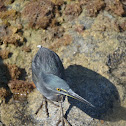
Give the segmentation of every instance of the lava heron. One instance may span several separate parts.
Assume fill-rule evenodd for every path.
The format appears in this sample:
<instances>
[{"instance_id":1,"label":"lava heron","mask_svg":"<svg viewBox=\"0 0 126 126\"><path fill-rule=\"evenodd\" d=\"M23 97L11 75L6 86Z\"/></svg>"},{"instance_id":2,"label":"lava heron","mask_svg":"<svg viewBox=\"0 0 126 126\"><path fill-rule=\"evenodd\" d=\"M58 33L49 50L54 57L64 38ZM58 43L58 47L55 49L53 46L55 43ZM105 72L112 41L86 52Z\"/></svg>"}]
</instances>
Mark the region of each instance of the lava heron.
<instances>
[{"instance_id":1,"label":"lava heron","mask_svg":"<svg viewBox=\"0 0 126 126\"><path fill-rule=\"evenodd\" d=\"M61 118L58 122L57 125L61 122L62 122L62 126L64 125L64 121L68 123L63 114L63 109L62 104L63 100L63 96L67 96L71 97L88 104L89 105L93 107L94 107L93 105L74 92L72 90L66 82L65 79L64 68L62 63L58 55L54 52L49 49L45 48L41 46L37 46L39 47L39 49L37 53L33 59L32 62L32 77L33 81L35 84L40 93L44 96L43 100L45 101L47 115L49 116L47 106L47 100L48 100L53 103L53 101L60 102L61 112ZM41 105L42 106L36 111L36 115L41 107L43 106L43 101Z\"/></svg>"}]
</instances>

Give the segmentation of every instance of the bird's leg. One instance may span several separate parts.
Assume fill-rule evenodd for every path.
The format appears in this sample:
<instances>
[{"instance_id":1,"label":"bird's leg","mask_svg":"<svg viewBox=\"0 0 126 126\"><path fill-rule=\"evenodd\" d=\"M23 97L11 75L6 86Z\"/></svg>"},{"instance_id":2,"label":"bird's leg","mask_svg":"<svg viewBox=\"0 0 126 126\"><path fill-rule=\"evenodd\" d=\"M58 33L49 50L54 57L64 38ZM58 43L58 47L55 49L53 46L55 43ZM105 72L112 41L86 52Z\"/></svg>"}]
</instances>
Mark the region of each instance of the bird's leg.
<instances>
[{"instance_id":1,"label":"bird's leg","mask_svg":"<svg viewBox=\"0 0 126 126\"><path fill-rule=\"evenodd\" d=\"M60 109L61 118L59 119L56 125L57 126L58 126L60 122L62 122L62 126L64 126L64 122L68 124L68 126L72 126L71 125L64 116L63 111L63 105L62 107L63 100L63 96L61 96L61 100Z\"/></svg>"},{"instance_id":2,"label":"bird's leg","mask_svg":"<svg viewBox=\"0 0 126 126\"><path fill-rule=\"evenodd\" d=\"M60 107L61 111L61 118L62 126L64 126L64 120L63 107L62 105L63 101L63 96L61 96L61 107L60 105L61 109Z\"/></svg>"},{"instance_id":3,"label":"bird's leg","mask_svg":"<svg viewBox=\"0 0 126 126\"><path fill-rule=\"evenodd\" d=\"M47 117L49 117L48 106L47 108L48 104L47 99L48 98L44 97L45 105L46 113Z\"/></svg>"},{"instance_id":4,"label":"bird's leg","mask_svg":"<svg viewBox=\"0 0 126 126\"><path fill-rule=\"evenodd\" d=\"M63 117L64 119L63 110L63 105L62 107L63 100L63 96L61 96L61 99L60 104L61 102L60 107L60 116L61 116L58 121L56 125L57 126L58 126L61 121L62 125L63 126L64 126L64 121Z\"/></svg>"},{"instance_id":5,"label":"bird's leg","mask_svg":"<svg viewBox=\"0 0 126 126\"><path fill-rule=\"evenodd\" d=\"M40 106L35 113L37 115L39 111L43 106L43 99L42 102Z\"/></svg>"},{"instance_id":6,"label":"bird's leg","mask_svg":"<svg viewBox=\"0 0 126 126\"><path fill-rule=\"evenodd\" d=\"M47 105L48 100L49 102L57 107L58 107L60 106L56 104L50 100L49 100L45 97L43 95L43 99L42 102L40 106L35 113L37 115L39 111L43 106L43 102L45 102L45 106L47 117L49 117L49 115Z\"/></svg>"},{"instance_id":7,"label":"bird's leg","mask_svg":"<svg viewBox=\"0 0 126 126\"><path fill-rule=\"evenodd\" d=\"M47 117L49 117L49 115L47 105L47 101L46 97L43 96L43 98L42 102L40 106L35 113L37 115L39 111L43 106L43 102L45 102L45 106Z\"/></svg>"}]
</instances>

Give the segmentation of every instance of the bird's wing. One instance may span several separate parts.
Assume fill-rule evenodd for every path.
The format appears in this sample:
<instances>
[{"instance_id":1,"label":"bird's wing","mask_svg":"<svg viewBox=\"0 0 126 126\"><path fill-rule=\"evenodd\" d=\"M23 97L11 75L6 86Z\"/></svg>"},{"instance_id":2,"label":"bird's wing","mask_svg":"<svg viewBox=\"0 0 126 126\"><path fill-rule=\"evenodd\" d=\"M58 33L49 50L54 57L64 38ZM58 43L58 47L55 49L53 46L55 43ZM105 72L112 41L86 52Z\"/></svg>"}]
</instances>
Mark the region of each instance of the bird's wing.
<instances>
[{"instance_id":1,"label":"bird's wing","mask_svg":"<svg viewBox=\"0 0 126 126\"><path fill-rule=\"evenodd\" d=\"M58 55L54 52L46 48L42 47L41 47L36 54L32 61L32 65L36 72L37 73L42 71L42 72L50 74L55 74L53 75L59 76L59 77L64 79L65 78L64 69L63 65Z\"/></svg>"}]
</instances>

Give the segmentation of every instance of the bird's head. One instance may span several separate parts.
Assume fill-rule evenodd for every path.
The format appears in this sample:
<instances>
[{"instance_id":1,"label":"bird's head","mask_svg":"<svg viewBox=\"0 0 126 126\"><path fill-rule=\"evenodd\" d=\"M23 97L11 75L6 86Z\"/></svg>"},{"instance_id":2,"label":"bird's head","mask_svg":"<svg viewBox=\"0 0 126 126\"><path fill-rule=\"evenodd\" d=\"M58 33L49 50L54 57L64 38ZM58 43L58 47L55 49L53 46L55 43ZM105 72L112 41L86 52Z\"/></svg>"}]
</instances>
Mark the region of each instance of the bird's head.
<instances>
[{"instance_id":1,"label":"bird's head","mask_svg":"<svg viewBox=\"0 0 126 126\"><path fill-rule=\"evenodd\" d=\"M50 75L47 75L44 79L44 80L46 83L46 87L52 91L56 93L56 95L60 95L59 94L68 96L78 100L87 104L93 107L95 106L93 105L89 102L77 94L73 91L72 90L66 82L67 81L65 81L57 76L49 74Z\"/></svg>"},{"instance_id":2,"label":"bird's head","mask_svg":"<svg viewBox=\"0 0 126 126\"><path fill-rule=\"evenodd\" d=\"M91 106L92 107L96 107L93 105L89 102L77 94L73 91L71 90L73 89L66 90L63 88L56 88L57 92L60 94L68 96L78 100Z\"/></svg>"}]
</instances>

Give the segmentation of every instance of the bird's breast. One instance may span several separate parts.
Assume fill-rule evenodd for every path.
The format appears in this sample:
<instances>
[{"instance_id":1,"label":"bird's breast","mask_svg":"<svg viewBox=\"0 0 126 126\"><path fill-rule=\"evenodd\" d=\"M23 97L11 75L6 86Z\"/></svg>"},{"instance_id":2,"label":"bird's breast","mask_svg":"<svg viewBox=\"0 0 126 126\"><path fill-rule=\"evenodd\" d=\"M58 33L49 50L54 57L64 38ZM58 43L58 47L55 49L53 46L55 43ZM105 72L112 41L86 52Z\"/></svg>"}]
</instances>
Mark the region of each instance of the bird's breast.
<instances>
[{"instance_id":1,"label":"bird's breast","mask_svg":"<svg viewBox=\"0 0 126 126\"><path fill-rule=\"evenodd\" d=\"M41 84L36 83L36 87L38 91L48 99L53 101L57 101L55 102L61 101L61 95L56 93L51 90L47 89L44 85L39 85Z\"/></svg>"}]
</instances>

